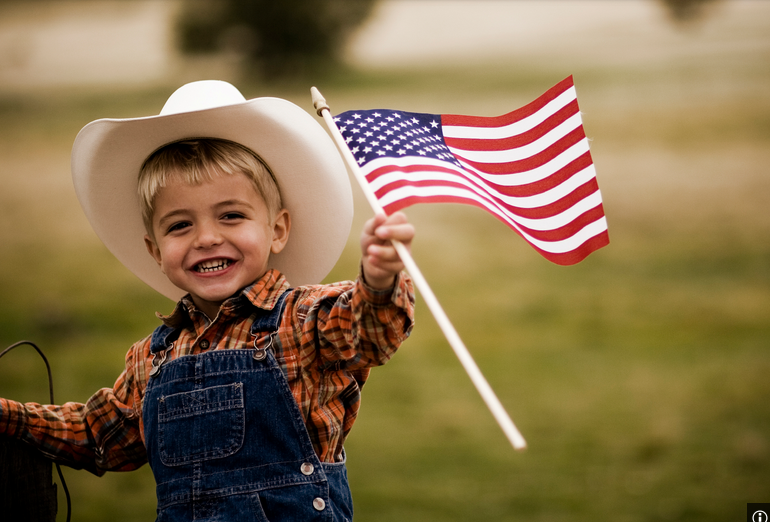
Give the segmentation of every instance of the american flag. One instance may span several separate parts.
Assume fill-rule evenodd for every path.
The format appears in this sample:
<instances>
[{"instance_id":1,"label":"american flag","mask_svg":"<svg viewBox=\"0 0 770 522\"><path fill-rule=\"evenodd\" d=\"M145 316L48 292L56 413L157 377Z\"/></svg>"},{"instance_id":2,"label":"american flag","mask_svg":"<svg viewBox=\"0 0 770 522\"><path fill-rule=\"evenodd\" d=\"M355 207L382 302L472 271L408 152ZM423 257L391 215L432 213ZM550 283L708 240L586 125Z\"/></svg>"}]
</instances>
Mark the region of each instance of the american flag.
<instances>
[{"instance_id":1,"label":"american flag","mask_svg":"<svg viewBox=\"0 0 770 522\"><path fill-rule=\"evenodd\" d=\"M519 234L547 259L561 265L574 264L609 243L606 218L587 139L584 132L571 75L528 105L500 117L485 117L427 114L384 109L347 111L336 116L334 121L384 210L389 214L417 203L444 202L471 204L489 211Z\"/></svg>"}]
</instances>

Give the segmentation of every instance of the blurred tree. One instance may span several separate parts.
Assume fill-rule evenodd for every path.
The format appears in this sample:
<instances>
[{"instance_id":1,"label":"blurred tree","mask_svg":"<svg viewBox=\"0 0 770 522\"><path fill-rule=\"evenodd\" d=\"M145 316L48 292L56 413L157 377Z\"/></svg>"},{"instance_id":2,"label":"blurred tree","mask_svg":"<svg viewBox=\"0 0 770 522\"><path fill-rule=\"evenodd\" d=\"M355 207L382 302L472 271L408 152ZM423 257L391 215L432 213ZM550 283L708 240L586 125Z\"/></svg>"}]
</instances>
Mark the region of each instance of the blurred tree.
<instances>
[{"instance_id":1,"label":"blurred tree","mask_svg":"<svg viewBox=\"0 0 770 522\"><path fill-rule=\"evenodd\" d=\"M185 0L178 21L179 43L182 51L189 54L229 52L239 55L248 69L262 74L266 79L300 75L339 63L340 53L347 38L355 27L364 21L377 0Z\"/></svg>"},{"instance_id":2,"label":"blurred tree","mask_svg":"<svg viewBox=\"0 0 770 522\"><path fill-rule=\"evenodd\" d=\"M669 14L674 21L681 24L691 22L701 18L706 14L707 6L716 2L718 0L660 0L665 6Z\"/></svg>"}]
</instances>

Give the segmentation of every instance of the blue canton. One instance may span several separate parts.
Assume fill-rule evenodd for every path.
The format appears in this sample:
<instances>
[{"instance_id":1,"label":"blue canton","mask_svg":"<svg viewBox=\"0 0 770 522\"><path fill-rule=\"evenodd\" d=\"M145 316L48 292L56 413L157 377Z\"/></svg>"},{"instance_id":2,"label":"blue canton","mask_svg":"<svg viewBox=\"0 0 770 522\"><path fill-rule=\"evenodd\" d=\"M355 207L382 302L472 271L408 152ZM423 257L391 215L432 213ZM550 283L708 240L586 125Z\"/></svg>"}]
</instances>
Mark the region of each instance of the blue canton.
<instances>
[{"instance_id":1,"label":"blue canton","mask_svg":"<svg viewBox=\"0 0 770 522\"><path fill-rule=\"evenodd\" d=\"M361 111L347 111L336 116L334 120L359 165L363 165L377 158L399 158L407 156L430 158L453 163L459 167L459 163L445 144L439 115L389 110L365 110Z\"/></svg>"}]
</instances>

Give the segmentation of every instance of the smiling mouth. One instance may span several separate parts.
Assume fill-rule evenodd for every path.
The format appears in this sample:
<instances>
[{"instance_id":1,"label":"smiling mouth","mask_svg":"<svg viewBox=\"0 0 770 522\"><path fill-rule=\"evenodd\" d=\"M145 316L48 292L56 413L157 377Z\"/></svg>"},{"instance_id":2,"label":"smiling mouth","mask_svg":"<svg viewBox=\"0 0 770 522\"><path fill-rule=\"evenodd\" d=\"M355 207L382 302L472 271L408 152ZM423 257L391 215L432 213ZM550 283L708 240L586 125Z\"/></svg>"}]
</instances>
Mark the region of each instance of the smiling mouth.
<instances>
[{"instance_id":1,"label":"smiling mouth","mask_svg":"<svg viewBox=\"0 0 770 522\"><path fill-rule=\"evenodd\" d=\"M231 263L231 261L226 259L219 259L217 260L205 261L195 266L195 271L199 273L210 273L220 271L226 269Z\"/></svg>"}]
</instances>

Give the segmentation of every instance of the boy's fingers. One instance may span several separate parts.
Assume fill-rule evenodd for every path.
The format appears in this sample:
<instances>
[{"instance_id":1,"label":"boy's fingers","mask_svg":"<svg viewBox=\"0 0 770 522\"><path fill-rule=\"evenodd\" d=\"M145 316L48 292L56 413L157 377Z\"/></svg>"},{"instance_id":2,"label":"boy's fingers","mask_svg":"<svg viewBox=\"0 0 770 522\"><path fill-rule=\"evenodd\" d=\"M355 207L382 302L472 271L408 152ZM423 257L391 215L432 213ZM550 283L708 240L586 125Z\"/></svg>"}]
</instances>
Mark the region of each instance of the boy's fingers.
<instances>
[{"instance_id":1,"label":"boy's fingers","mask_svg":"<svg viewBox=\"0 0 770 522\"><path fill-rule=\"evenodd\" d=\"M363 232L368 235L374 235L375 230L387 219L387 216L383 214L376 214L375 216L366 221L363 228Z\"/></svg>"},{"instance_id":2,"label":"boy's fingers","mask_svg":"<svg viewBox=\"0 0 770 522\"><path fill-rule=\"evenodd\" d=\"M400 261L400 258L396 250L392 246L388 246L372 244L367 248L367 254L372 257L379 260L388 262L395 261Z\"/></svg>"},{"instance_id":3,"label":"boy's fingers","mask_svg":"<svg viewBox=\"0 0 770 522\"><path fill-rule=\"evenodd\" d=\"M413 226L407 222L403 224L383 225L376 229L375 234L378 239L385 240L390 240L395 239L403 242L410 241L414 237L415 231Z\"/></svg>"}]
</instances>

